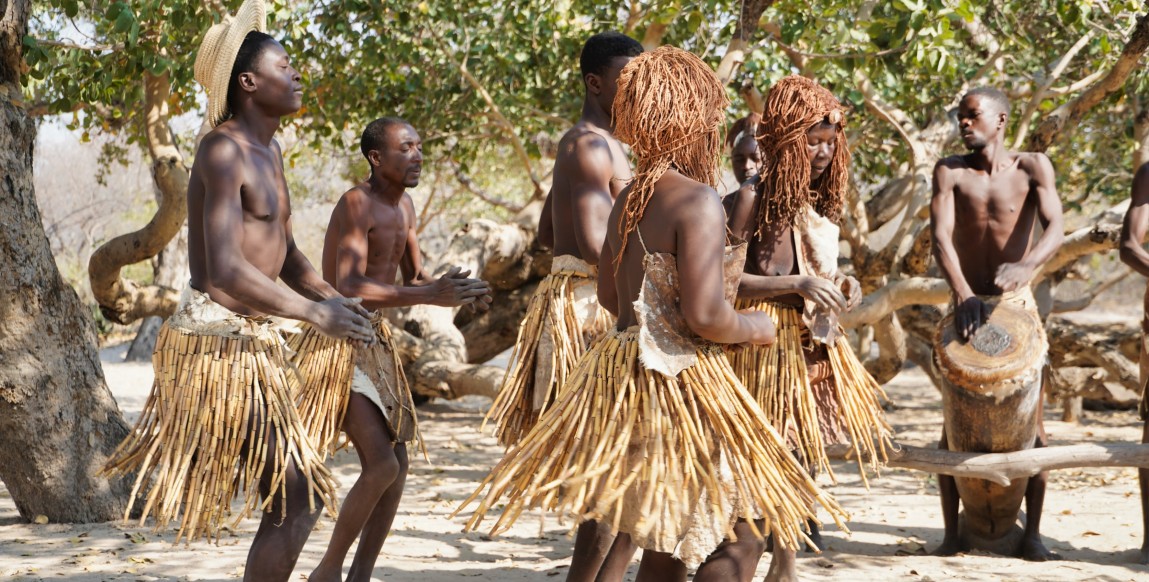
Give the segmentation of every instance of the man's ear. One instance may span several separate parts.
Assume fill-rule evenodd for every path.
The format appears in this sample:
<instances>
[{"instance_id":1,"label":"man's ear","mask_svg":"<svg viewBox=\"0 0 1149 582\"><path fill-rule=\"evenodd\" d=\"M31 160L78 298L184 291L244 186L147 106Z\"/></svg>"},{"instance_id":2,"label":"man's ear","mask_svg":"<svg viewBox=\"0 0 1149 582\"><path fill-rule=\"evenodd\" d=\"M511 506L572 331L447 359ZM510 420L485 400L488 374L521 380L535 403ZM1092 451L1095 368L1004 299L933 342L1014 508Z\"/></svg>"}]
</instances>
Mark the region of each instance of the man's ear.
<instances>
[{"instance_id":1,"label":"man's ear","mask_svg":"<svg viewBox=\"0 0 1149 582\"><path fill-rule=\"evenodd\" d=\"M595 95L602 93L602 80L600 75L592 73L584 76L584 81L589 92Z\"/></svg>"},{"instance_id":2,"label":"man's ear","mask_svg":"<svg viewBox=\"0 0 1149 582\"><path fill-rule=\"evenodd\" d=\"M379 150L369 150L367 153L367 158L370 166L375 167L381 166L381 154Z\"/></svg>"},{"instance_id":3,"label":"man's ear","mask_svg":"<svg viewBox=\"0 0 1149 582\"><path fill-rule=\"evenodd\" d=\"M244 72L239 74L237 78L238 86L241 90L251 92L255 90L256 88L255 76L253 72Z\"/></svg>"},{"instance_id":4,"label":"man's ear","mask_svg":"<svg viewBox=\"0 0 1149 582\"><path fill-rule=\"evenodd\" d=\"M1008 112L1003 111L999 113L999 121L998 128L1005 128L1007 124L1008 116Z\"/></svg>"}]
</instances>

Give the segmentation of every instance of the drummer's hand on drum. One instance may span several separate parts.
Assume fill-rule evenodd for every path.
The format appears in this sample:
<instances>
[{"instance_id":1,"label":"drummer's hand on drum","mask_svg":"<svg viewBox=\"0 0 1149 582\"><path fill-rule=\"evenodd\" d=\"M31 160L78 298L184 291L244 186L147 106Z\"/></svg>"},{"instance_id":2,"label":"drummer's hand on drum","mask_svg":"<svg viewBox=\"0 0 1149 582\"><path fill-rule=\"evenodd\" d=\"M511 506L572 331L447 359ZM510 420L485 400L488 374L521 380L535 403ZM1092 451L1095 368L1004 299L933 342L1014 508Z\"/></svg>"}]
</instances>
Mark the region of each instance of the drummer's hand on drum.
<instances>
[{"instance_id":1,"label":"drummer's hand on drum","mask_svg":"<svg viewBox=\"0 0 1149 582\"><path fill-rule=\"evenodd\" d=\"M835 282L821 277L805 276L798 287L797 292L805 299L814 303L817 308L824 310L840 313L846 310L847 306L846 297Z\"/></svg>"},{"instance_id":2,"label":"drummer's hand on drum","mask_svg":"<svg viewBox=\"0 0 1149 582\"><path fill-rule=\"evenodd\" d=\"M964 340L968 340L988 317L988 309L982 300L974 295L958 302L955 309L954 324L957 335Z\"/></svg>"},{"instance_id":3,"label":"drummer's hand on drum","mask_svg":"<svg viewBox=\"0 0 1149 582\"><path fill-rule=\"evenodd\" d=\"M1035 269L1031 266L1022 262L1015 263L1004 263L998 267L995 278L995 285L999 287L1003 292L1010 292L1028 285L1032 279Z\"/></svg>"}]
</instances>

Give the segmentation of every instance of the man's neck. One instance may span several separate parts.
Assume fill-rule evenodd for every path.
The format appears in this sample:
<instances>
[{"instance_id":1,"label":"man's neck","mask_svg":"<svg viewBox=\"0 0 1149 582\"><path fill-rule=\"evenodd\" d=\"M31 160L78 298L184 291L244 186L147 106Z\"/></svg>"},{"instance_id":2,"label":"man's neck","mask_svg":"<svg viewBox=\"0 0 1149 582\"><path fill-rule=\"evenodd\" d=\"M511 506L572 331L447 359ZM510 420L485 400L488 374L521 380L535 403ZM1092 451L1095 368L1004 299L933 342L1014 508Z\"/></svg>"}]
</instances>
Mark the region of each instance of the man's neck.
<instances>
[{"instance_id":1,"label":"man's neck","mask_svg":"<svg viewBox=\"0 0 1149 582\"><path fill-rule=\"evenodd\" d=\"M394 184L378 176L373 173L367 180L370 194L381 202L391 205L398 205L405 192L405 187L400 184Z\"/></svg>"},{"instance_id":2,"label":"man's neck","mask_svg":"<svg viewBox=\"0 0 1149 582\"><path fill-rule=\"evenodd\" d=\"M993 174L996 170L1000 168L1008 153L1003 141L999 139L989 143L982 149L973 151L970 155L971 165L976 168L989 174Z\"/></svg>"},{"instance_id":3,"label":"man's neck","mask_svg":"<svg viewBox=\"0 0 1149 582\"><path fill-rule=\"evenodd\" d=\"M254 143L270 147L281 122L281 117L264 115L256 110L243 110L232 119L240 132Z\"/></svg>"},{"instance_id":4,"label":"man's neck","mask_svg":"<svg viewBox=\"0 0 1149 582\"><path fill-rule=\"evenodd\" d=\"M598 104L589 98L584 100L580 122L586 123L606 130L613 133L613 125L609 113L604 111Z\"/></svg>"}]
</instances>

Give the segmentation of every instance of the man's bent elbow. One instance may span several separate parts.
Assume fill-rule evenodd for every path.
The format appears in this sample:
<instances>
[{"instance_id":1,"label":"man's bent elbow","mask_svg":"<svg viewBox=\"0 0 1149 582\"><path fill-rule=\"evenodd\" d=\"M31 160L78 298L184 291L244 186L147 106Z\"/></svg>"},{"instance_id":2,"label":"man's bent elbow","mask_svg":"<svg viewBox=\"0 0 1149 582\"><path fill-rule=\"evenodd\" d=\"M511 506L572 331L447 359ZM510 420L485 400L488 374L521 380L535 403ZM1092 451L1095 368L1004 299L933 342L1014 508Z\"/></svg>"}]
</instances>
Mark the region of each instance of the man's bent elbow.
<instances>
[{"instance_id":1,"label":"man's bent elbow","mask_svg":"<svg viewBox=\"0 0 1149 582\"><path fill-rule=\"evenodd\" d=\"M691 316L687 315L685 319L687 324L694 333L705 340L720 343L730 343L729 336L734 327L729 321L723 321L723 318L710 315L696 316Z\"/></svg>"}]
</instances>

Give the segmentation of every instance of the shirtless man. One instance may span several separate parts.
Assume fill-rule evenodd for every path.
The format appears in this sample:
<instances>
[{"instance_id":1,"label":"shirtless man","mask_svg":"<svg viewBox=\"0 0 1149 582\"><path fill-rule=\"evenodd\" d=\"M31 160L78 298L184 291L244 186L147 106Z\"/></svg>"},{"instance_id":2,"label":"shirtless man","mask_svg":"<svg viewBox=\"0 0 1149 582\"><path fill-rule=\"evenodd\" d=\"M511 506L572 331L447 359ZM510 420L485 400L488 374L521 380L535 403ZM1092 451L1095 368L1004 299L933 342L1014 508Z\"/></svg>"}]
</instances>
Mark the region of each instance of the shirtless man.
<instances>
[{"instance_id":1,"label":"shirtless man","mask_svg":"<svg viewBox=\"0 0 1149 582\"><path fill-rule=\"evenodd\" d=\"M617 88L616 83L620 70L643 50L641 44L626 35L614 31L594 35L587 40L580 56L580 71L583 77L585 93L580 120L560 139L554 170L552 188L545 202L539 225L540 243L553 248L555 256L571 255L597 266L606 230L606 221L616 197L633 175L623 146L613 137L612 106Z\"/></svg>"},{"instance_id":2,"label":"shirtless man","mask_svg":"<svg viewBox=\"0 0 1149 582\"><path fill-rule=\"evenodd\" d=\"M643 50L640 43L618 31L595 34L587 40L580 56L580 66L585 92L581 118L559 141L552 188L544 204L539 225L539 240L542 245L552 247L556 259L566 256L587 264L585 281L589 294L583 301L595 302L593 272L600 262L600 254L607 231L607 220L616 197L632 176L625 150L613 136L612 105L617 90L616 83L621 69ZM610 549L613 538L604 526L588 520L578 528L568 582L593 581ZM560 381L552 380L549 386L539 386L547 382L532 371L533 365L512 361L502 392L507 392L511 378L529 375L538 378L534 390L558 390ZM625 569L634 550L622 547L611 553L613 567ZM592 333L602 332L611 324L606 313L600 312L596 328ZM585 338L581 337L572 342L585 349ZM533 341L520 332L519 344ZM568 358L571 368L582 351ZM564 378L567 369L551 374L556 378ZM532 310L543 311L548 307L531 305ZM594 304L594 311L602 311ZM515 440L501 437L505 441Z\"/></svg>"},{"instance_id":3,"label":"shirtless man","mask_svg":"<svg viewBox=\"0 0 1149 582\"><path fill-rule=\"evenodd\" d=\"M756 184L762 163L762 156L755 139L761 122L761 114L751 113L745 117L738 119L731 125L727 138L726 144L730 151L731 168L735 178L740 187Z\"/></svg>"},{"instance_id":4,"label":"shirtless man","mask_svg":"<svg viewBox=\"0 0 1149 582\"><path fill-rule=\"evenodd\" d=\"M1061 206L1056 190L1053 166L1043 153L1010 152L1003 146L1009 110L1008 99L998 90L980 87L967 93L960 102L958 116L962 140L971 153L942 159L934 168L931 224L936 260L953 293L955 332L967 340L988 317L987 305L978 296L997 296L1027 287L1042 265L1058 250L1064 237ZM1026 526L1018 553L1023 559L1041 561L1055 557L1041 542L1039 528L1046 483L1046 472L1030 477L1025 491ZM953 476L938 475L945 527L944 540L934 554L948 556L961 551L958 535L959 496ZM1035 447L1046 445L1040 403L1037 408L1038 437ZM1035 218L1044 230L1033 244ZM938 448L948 448L945 430Z\"/></svg>"},{"instance_id":5,"label":"shirtless man","mask_svg":"<svg viewBox=\"0 0 1149 582\"><path fill-rule=\"evenodd\" d=\"M157 347L155 392L170 397L141 417L141 424L117 451L122 460L111 463L111 471L134 470L154 480L148 503L160 524L182 513L181 536L217 538L226 520L241 516L269 502L248 554L244 575L247 580L288 580L325 499L334 500L334 484L304 432L290 396L289 368L280 338L264 315L272 315L307 322L331 337L369 343L373 338L365 312L356 302L342 297L317 274L293 240L290 203L280 147L273 137L283 116L294 114L301 107L302 81L281 45L265 33L248 0L235 18L216 25L206 35L196 67L196 79L208 89L208 123L214 128L203 138L192 167L188 192L190 288L176 313L164 324ZM248 368L249 376L215 373L193 374L200 361L220 358ZM246 402L252 411L239 427L230 412L235 401ZM171 426L194 427L203 437L189 440L164 428ZM231 500L244 492L244 510L231 517ZM216 63L224 59L231 77L215 78ZM197 402L198 406L182 406L175 400ZM261 475L251 474L256 466L265 468ZM291 289L275 284L278 277ZM320 497L312 500L309 487Z\"/></svg>"},{"instance_id":6,"label":"shirtless man","mask_svg":"<svg viewBox=\"0 0 1149 582\"><path fill-rule=\"evenodd\" d=\"M1143 165L1137 170L1133 181L1130 206L1125 217L1121 236L1120 257L1122 261L1143 276L1149 276L1149 253L1141 246L1149 227L1149 163ZM1142 386L1142 392L1139 412L1141 419L1145 421L1141 443L1149 443L1149 400L1145 391L1145 387L1149 380L1149 286L1143 298L1144 314L1142 325L1143 337L1140 358L1140 379ZM1142 468L1138 470L1143 518L1144 539L1137 561L1141 564L1149 564L1149 469Z\"/></svg>"},{"instance_id":7,"label":"shirtless man","mask_svg":"<svg viewBox=\"0 0 1149 582\"><path fill-rule=\"evenodd\" d=\"M245 40L236 61L228 100L233 116L203 137L192 168L188 190L189 260L192 288L208 293L214 301L236 313L249 316L267 314L308 322L327 335L368 342L374 339L364 312L323 280L295 244L292 234L290 204L280 146L273 137L283 116L294 114L302 104L301 75L293 68L283 47L269 36L251 32ZM278 502L265 512L248 555L244 578L287 580L319 513L307 513L305 482L288 474L287 519L280 521ZM275 278L281 278L295 293L276 285ZM260 491L267 496L270 483L263 478Z\"/></svg>"},{"instance_id":8,"label":"shirtless man","mask_svg":"<svg viewBox=\"0 0 1149 582\"><path fill-rule=\"evenodd\" d=\"M454 268L438 279L425 273L416 236L416 214L411 196L405 191L419 184L423 158L421 139L413 127L403 120L383 117L368 124L361 139L361 150L372 168L370 177L344 194L333 211L325 239L323 254L323 277L344 295L359 297L368 310L424 304L451 307L469 304L485 309L490 300L488 284ZM376 561L394 518L403 490L408 467L407 448L380 407L366 395L353 389L342 427L354 444L363 470L344 501L326 553L308 579L312 581L341 580L342 565L351 543L362 536L346 581L369 582ZM399 271L403 278L403 285L393 284Z\"/></svg>"}]
</instances>

